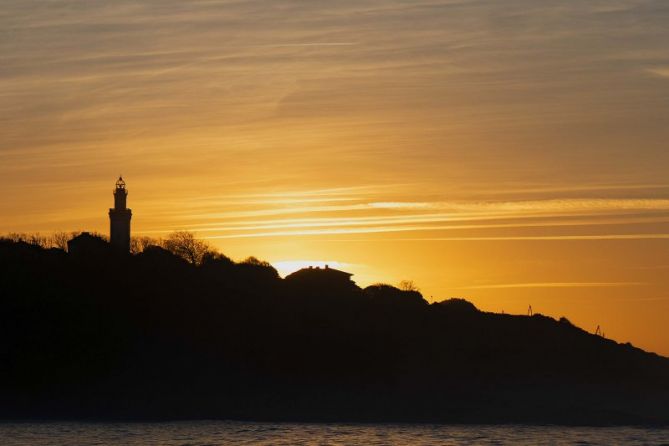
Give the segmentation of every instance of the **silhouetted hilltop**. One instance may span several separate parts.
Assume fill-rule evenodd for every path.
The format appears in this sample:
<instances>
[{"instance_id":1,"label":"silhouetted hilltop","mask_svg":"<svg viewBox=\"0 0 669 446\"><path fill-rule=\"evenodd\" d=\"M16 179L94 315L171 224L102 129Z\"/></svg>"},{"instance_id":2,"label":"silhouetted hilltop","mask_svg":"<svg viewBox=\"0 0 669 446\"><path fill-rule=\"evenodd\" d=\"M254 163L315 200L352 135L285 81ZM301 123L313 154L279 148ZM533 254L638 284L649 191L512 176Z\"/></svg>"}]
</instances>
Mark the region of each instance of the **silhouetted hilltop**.
<instances>
[{"instance_id":1,"label":"silhouetted hilltop","mask_svg":"<svg viewBox=\"0 0 669 446\"><path fill-rule=\"evenodd\" d=\"M669 359L584 332L564 318L558 321L541 315L529 317L480 312L466 300L452 299L430 305L415 289L402 290L388 285L356 286L348 274L331 269L304 270L281 279L272 266L253 257L239 263L203 248L183 233L181 243L159 247L145 241L140 254L124 255L108 249L87 235L78 250L45 249L30 243L0 240L0 418L219 418L297 420L602 423L669 423Z\"/></svg>"}]
</instances>

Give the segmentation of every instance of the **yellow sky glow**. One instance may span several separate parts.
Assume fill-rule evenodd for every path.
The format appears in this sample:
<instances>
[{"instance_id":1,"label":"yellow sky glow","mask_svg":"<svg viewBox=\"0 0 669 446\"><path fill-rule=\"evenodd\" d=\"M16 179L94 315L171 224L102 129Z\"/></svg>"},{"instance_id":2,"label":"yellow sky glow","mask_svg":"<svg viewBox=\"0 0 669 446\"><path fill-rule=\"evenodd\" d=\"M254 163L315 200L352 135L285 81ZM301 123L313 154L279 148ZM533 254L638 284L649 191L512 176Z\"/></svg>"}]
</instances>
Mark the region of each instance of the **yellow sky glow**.
<instances>
[{"instance_id":1,"label":"yellow sky glow","mask_svg":"<svg viewBox=\"0 0 669 446\"><path fill-rule=\"evenodd\" d=\"M669 355L669 276L665 273L669 264L669 130L668 11L662 0L594 0L589 2L440 0L272 1L268 0L64 1L7 0L0 15L0 173L5 191L0 197L0 232L108 231L107 211L115 178L122 173L128 184L133 234L161 237L174 230L191 230L229 256L239 260L251 255L271 261L283 275L306 265L328 265L352 272L358 285L412 279L430 301L463 296L485 310L524 314L528 308L555 317L565 316L591 332L600 324L610 338Z\"/></svg>"}]
</instances>

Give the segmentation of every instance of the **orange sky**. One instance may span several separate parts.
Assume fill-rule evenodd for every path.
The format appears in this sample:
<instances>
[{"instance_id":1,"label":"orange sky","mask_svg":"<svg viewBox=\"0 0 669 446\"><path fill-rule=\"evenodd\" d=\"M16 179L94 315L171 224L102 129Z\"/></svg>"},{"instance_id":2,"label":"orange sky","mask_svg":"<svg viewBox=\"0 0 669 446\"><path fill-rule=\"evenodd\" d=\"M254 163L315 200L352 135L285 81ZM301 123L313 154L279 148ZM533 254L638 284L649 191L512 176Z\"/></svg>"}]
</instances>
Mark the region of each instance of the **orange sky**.
<instances>
[{"instance_id":1,"label":"orange sky","mask_svg":"<svg viewBox=\"0 0 669 446\"><path fill-rule=\"evenodd\" d=\"M567 318L590 331L600 324L608 337L669 355L669 182L666 175L669 164L669 11L664 0L508 1L443 0L269 1L55 1L7 0L0 15L0 172L5 188L0 200L0 231L107 230L112 187L119 172L127 179L134 234L157 236L179 229L191 230L234 259L254 255L273 262L283 272L307 263L328 263L354 273L359 285L414 279L429 300L463 296L484 310L524 313L530 303L536 312Z\"/></svg>"}]
</instances>

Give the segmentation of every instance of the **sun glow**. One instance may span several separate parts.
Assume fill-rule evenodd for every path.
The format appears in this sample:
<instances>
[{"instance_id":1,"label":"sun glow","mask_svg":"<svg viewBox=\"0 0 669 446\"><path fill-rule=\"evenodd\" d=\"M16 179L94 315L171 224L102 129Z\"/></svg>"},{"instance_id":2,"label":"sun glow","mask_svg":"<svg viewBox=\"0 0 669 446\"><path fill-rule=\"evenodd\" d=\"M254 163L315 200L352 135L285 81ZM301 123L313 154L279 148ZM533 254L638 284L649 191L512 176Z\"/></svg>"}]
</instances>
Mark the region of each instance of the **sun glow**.
<instances>
[{"instance_id":1,"label":"sun glow","mask_svg":"<svg viewBox=\"0 0 669 446\"><path fill-rule=\"evenodd\" d=\"M0 28L10 33L0 45L3 62L0 74L0 176L2 180L0 232L108 231L112 181L122 172L128 183L133 235L163 237L176 230L188 230L237 261L252 256L273 262L283 276L304 266L329 266L353 273L358 285L414 279L430 302L458 295L486 310L524 313L528 304L553 317L565 316L584 326L606 325L609 336L669 355L669 338L657 335L669 322L669 293L669 276L660 267L669 264L669 150L669 83L665 61L669 11L659 2L618 2L615 14L602 12L602 2L562 2L557 9L526 0L487 2L438 0L430 1L291 2L276 9L258 1L157 2L117 0L99 8L88 2L5 0L0 18ZM643 282L644 286L576 286L572 285Z\"/></svg>"}]
</instances>

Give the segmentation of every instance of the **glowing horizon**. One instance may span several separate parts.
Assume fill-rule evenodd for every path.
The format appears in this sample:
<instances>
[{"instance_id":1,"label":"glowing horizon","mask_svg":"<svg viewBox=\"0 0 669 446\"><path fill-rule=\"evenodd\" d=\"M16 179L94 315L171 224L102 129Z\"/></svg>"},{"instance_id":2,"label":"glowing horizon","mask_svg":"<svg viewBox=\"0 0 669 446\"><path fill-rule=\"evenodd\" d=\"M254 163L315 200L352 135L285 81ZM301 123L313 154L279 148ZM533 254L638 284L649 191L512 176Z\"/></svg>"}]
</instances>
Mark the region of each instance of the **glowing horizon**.
<instances>
[{"instance_id":1,"label":"glowing horizon","mask_svg":"<svg viewBox=\"0 0 669 446\"><path fill-rule=\"evenodd\" d=\"M267 0L131 2L9 0L3 4L0 81L0 171L6 191L0 198L0 233L89 230L107 233L112 184L121 172L128 183L133 235L161 237L174 230L190 230L227 255L240 260L252 255L275 263L284 276L292 268L329 263L353 273L358 285L413 279L429 301L463 296L483 310L524 314L528 306L553 317L565 316L589 331L601 324L610 338L669 355L669 339L661 332L669 322L669 231L669 149L669 62L666 49L669 12L660 0L599 0L588 2L513 0L501 3L472 0L363 0L355 2L287 1L277 8Z\"/></svg>"}]
</instances>

